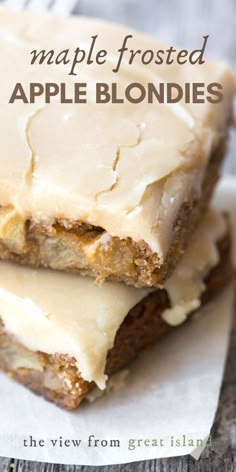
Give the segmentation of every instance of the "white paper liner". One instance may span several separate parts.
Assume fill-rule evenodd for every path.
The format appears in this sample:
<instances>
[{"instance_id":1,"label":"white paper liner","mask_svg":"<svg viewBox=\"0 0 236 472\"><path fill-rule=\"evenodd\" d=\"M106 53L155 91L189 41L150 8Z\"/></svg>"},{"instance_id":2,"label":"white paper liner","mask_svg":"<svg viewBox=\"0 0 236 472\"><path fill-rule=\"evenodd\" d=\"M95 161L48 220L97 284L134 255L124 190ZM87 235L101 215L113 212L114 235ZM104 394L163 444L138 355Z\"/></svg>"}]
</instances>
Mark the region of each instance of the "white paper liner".
<instances>
[{"instance_id":1,"label":"white paper liner","mask_svg":"<svg viewBox=\"0 0 236 472\"><path fill-rule=\"evenodd\" d=\"M146 351L130 368L130 374L123 388L105 395L93 403L84 402L76 412L66 412L34 395L2 374L0 376L1 387L0 392L1 425L0 432L0 456L56 463L84 465L104 465L131 462L141 460L190 454L198 459L205 445L198 446L197 440L207 440L215 417L222 380L230 330L233 299L233 287L230 287L190 322L173 332L154 347ZM217 206L231 210L236 220L236 180L232 178L224 178L220 184L216 198ZM61 437L65 440L81 440L80 447L52 445L52 441ZM29 441L29 435L38 440L44 440L44 446L24 447L23 440ZM102 447L101 440L120 440L120 447ZM91 434L101 443L96 447L88 447L88 438ZM144 444L145 439L162 441L163 446L149 446ZM128 448L130 439L136 439L136 447L132 450ZM180 439L180 445L171 445L172 435L175 441ZM138 447L137 443L138 439L143 440Z\"/></svg>"}]
</instances>

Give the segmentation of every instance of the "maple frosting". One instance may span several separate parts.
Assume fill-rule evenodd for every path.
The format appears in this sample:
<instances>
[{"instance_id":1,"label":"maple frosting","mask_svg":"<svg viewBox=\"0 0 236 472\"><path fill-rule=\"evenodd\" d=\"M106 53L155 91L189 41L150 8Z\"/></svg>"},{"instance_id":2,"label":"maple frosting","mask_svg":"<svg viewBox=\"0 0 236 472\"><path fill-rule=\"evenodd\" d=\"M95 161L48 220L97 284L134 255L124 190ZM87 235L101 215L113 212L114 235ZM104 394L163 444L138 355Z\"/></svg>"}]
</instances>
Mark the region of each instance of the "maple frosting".
<instances>
[{"instance_id":1,"label":"maple frosting","mask_svg":"<svg viewBox=\"0 0 236 472\"><path fill-rule=\"evenodd\" d=\"M90 381L95 381L100 388L104 388L106 379L104 373L108 349L112 348L117 331L131 308L135 305L151 291L146 289L138 289L118 283L106 282L100 287L96 286L91 279L71 274L42 269L36 270L15 265L5 262L0 262L0 313L6 332L13 334L24 346L34 351L38 350L49 354L60 353L74 357L78 362L78 367L84 379ZM214 211L209 210L188 246L185 255L164 287L167 291L173 307L163 312L163 320L172 325L182 324L190 313L200 305L200 296L204 289L203 279L210 269L217 264L219 257L216 242L225 232L225 225L223 217Z\"/></svg>"},{"instance_id":2,"label":"maple frosting","mask_svg":"<svg viewBox=\"0 0 236 472\"><path fill-rule=\"evenodd\" d=\"M202 65L155 65L145 66L138 60L130 67L124 57L119 73L112 72L118 50L129 30L111 24L87 18L64 19L24 12L14 12L0 7L0 48L3 76L0 91L1 114L0 119L1 154L0 161L0 206L12 205L21 218L50 224L54 218L63 218L72 221L79 220L103 228L111 235L123 238L130 237L135 241L145 240L153 250L159 253L160 258L164 258L171 241L172 224L182 204L195 193L201 191L201 183L208 160L226 128L235 87L235 79L228 66L220 63L208 62ZM132 80L146 85L150 82L174 81L180 84L187 82L221 82L225 99L219 104L138 104L95 104L94 83L99 81L109 83L116 82L122 91ZM39 96L36 104L8 103L16 82L21 83L28 92L30 82L45 82L65 83L70 92L76 81L88 83L87 104L60 104L57 96L47 105ZM53 49L58 52L68 48L72 51L79 45L87 50L94 34L98 35L98 46L108 51L107 62L101 66L97 64L78 66L78 77L69 75L68 65L30 64L32 50ZM132 31L133 36L131 47L154 49L163 47L162 43L142 34Z\"/></svg>"}]
</instances>

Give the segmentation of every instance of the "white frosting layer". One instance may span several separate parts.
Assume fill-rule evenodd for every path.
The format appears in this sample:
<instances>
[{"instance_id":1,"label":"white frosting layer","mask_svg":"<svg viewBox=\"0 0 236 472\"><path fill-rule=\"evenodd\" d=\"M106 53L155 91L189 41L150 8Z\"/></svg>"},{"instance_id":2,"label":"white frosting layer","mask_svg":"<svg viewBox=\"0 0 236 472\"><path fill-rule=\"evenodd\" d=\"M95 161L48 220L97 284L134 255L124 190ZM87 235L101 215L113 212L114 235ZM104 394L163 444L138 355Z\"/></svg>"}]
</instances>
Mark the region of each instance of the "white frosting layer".
<instances>
[{"instance_id":1,"label":"white frosting layer","mask_svg":"<svg viewBox=\"0 0 236 472\"><path fill-rule=\"evenodd\" d=\"M219 261L219 254L216 243L224 234L226 230L226 224L224 219L221 214L209 209L207 214L203 219L201 226L192 237L188 247L179 263L169 279L165 282L165 287L168 293L172 307L164 311L162 316L165 321L172 326L176 326L184 322L190 313L201 305L200 297L205 288L204 279L209 272Z\"/></svg>"},{"instance_id":2,"label":"white frosting layer","mask_svg":"<svg viewBox=\"0 0 236 472\"><path fill-rule=\"evenodd\" d=\"M100 287L96 286L91 279L75 275L47 270L36 270L6 263L0 262L0 312L6 331L16 336L21 343L31 350L38 350L51 354L57 353L68 354L78 360L78 367L84 379L95 382L101 388L105 387L104 369L108 350L113 346L116 332L130 309L149 293L147 289L138 289L122 284L106 282ZM168 292L173 305L172 309L165 312L163 316L166 322L175 325L182 323L191 310L199 306L199 299L204 287L203 278L206 274L218 261L218 253L216 247L216 242L222 235L225 229L223 218L212 211L208 213L201 225L198 229L182 260L165 286Z\"/></svg>"},{"instance_id":3,"label":"white frosting layer","mask_svg":"<svg viewBox=\"0 0 236 472\"><path fill-rule=\"evenodd\" d=\"M202 175L211 153L225 129L235 88L235 80L229 68L224 64L209 62L203 65L155 65L143 66L138 58L133 66L129 66L125 56L120 72L115 75L112 70L117 60L117 52L129 30L106 23L84 18L64 19L24 12L13 12L0 8L0 41L1 65L4 77L0 91L1 112L0 117L0 205L13 205L23 218L32 218L37 221L51 221L55 217L81 220L104 228L108 233L122 238L131 237L136 241L145 240L163 260L171 242L173 220L183 202L201 188ZM186 82L220 82L223 86L225 100L218 105L205 104L167 105L141 103L137 105L128 104L99 105L94 102L94 84L99 81L108 83L117 82L121 93L130 82L138 82L146 85L150 82L170 81L182 84ZM17 81L21 82L28 93L30 82L47 82L66 83L70 95L76 81L88 83L88 104L60 104L57 96L51 104L45 105L44 98L39 98L36 104L7 104ZM102 65L78 65L78 76L68 76L69 66L59 65L30 65L31 51L44 49L59 52L68 47L72 53L78 45L88 50L91 40L91 35L98 35L98 47L108 49L107 63ZM155 50L166 47L159 42L131 30L130 48Z\"/></svg>"},{"instance_id":4,"label":"white frosting layer","mask_svg":"<svg viewBox=\"0 0 236 472\"><path fill-rule=\"evenodd\" d=\"M0 267L0 312L6 331L15 335L22 344L31 350L39 350L50 354L61 353L68 354L78 360L78 367L84 379L91 381L95 381L100 388L104 388L105 382L104 369L108 350L113 346L115 335L129 310L146 295L147 290L128 287L122 284L108 282L99 287L94 284L93 280L76 275L60 273L48 270L34 270L1 262Z\"/></svg>"}]
</instances>

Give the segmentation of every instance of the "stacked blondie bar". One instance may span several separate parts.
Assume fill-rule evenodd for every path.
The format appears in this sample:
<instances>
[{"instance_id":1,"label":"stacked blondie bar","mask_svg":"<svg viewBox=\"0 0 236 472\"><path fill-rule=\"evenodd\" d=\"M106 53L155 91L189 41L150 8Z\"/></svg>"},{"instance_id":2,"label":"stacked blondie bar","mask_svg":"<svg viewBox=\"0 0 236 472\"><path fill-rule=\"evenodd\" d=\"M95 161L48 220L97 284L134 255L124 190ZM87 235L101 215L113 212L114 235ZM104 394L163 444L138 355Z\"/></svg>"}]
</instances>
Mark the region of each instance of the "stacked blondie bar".
<instances>
[{"instance_id":1,"label":"stacked blondie bar","mask_svg":"<svg viewBox=\"0 0 236 472\"><path fill-rule=\"evenodd\" d=\"M133 104L97 104L93 95L94 82L113 83L112 57L102 66L81 67L79 78L90 91L88 103L78 105L59 102L56 96L49 105L40 98L37 103L8 102L16 82L21 83L25 91L31 83L65 83L71 88L78 78L68 75L65 65L51 66L45 62L37 65L29 64L31 50L63 50L66 45L74 49L77 43L88 44L94 34L98 35L102 47L117 50L127 32L123 28L98 21L82 18L64 19L24 12L12 12L2 8L0 12L0 48L3 64L0 93L1 105L0 213L0 369L38 394L66 409L75 409L93 386L105 389L108 378L131 362L141 351L189 319L194 312L207 302L232 279L233 271L230 253L231 240L229 218L208 207L225 152L235 90L235 79L229 67L221 63L207 62L201 65L164 65L160 68L123 65L115 79L122 88L134 80L145 85L151 81L221 83L225 99L219 103ZM132 31L135 47L155 48L162 46L153 39Z\"/></svg>"}]
</instances>

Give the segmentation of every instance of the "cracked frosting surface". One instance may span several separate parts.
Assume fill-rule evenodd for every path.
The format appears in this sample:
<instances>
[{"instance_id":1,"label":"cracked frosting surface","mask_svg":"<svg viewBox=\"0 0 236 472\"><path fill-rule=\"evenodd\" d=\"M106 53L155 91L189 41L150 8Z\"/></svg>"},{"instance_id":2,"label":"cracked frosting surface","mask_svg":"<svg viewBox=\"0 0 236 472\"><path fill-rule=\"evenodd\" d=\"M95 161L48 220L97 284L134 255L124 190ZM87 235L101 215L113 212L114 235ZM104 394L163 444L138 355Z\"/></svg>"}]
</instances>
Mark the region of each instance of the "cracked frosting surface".
<instances>
[{"instance_id":1,"label":"cracked frosting surface","mask_svg":"<svg viewBox=\"0 0 236 472\"><path fill-rule=\"evenodd\" d=\"M30 13L13 12L0 8L0 46L3 75L0 91L1 112L0 117L1 154L0 161L0 206L12 205L22 218L50 224L55 218L83 221L104 228L110 235L122 238L130 237L135 241L145 240L154 251L164 258L171 242L172 225L183 202L191 198L192 194L201 191L201 181L210 155L225 131L230 113L231 102L235 89L235 80L229 68L224 64L209 62L200 66L183 65L143 66L138 59L133 67L124 62L118 75L113 73L112 69L117 61L116 53L129 30L95 20L82 18L64 19ZM111 104L100 105L95 103L94 83L99 81L108 83L117 82L121 93L130 82L139 82L146 85L150 82L169 81L181 84L188 82L221 82L224 89L224 102L218 105L204 104L173 105L147 104ZM88 83L88 104L60 104L57 97L48 106L40 96L35 104L7 104L17 81L29 92L29 82L47 82L66 83L70 94L76 81ZM108 49L107 63L102 65L78 65L78 76L68 76L69 66L61 65L30 65L30 52L34 49L54 49L58 52L66 48L72 51L78 46L88 49L94 34L98 35L98 48ZM163 46L160 42L135 32L130 32L134 35L130 47L156 50Z\"/></svg>"},{"instance_id":2,"label":"cracked frosting surface","mask_svg":"<svg viewBox=\"0 0 236 472\"><path fill-rule=\"evenodd\" d=\"M117 331L131 308L148 294L150 290L133 288L121 283L106 282L100 287L96 286L91 279L66 273L61 273L44 269L36 270L4 262L0 262L0 313L6 331L16 336L19 341L29 349L34 351L38 350L50 354L67 354L77 360L79 370L85 380L94 381L100 388L104 388L106 379L104 373L108 349L112 349ZM209 211L198 228L183 257L169 280L164 286L168 293L172 304L172 308L163 312L163 317L166 322L172 325L182 324L190 312L200 306L200 297L204 287L203 279L213 266L219 262L219 256L216 242L223 236L225 229L223 217L214 211Z\"/></svg>"}]
</instances>

